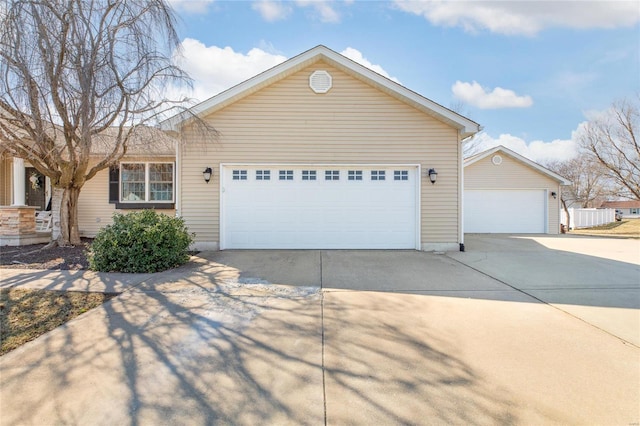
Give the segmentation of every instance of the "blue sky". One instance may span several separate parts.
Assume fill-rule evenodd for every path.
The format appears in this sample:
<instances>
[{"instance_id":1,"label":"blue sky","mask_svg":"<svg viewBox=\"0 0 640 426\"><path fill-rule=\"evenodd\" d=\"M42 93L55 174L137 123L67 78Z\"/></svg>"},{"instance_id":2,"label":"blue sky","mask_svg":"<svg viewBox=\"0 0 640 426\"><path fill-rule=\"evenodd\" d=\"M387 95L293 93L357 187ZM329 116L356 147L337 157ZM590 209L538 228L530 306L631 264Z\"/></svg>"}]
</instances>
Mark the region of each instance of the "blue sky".
<instances>
[{"instance_id":1,"label":"blue sky","mask_svg":"<svg viewBox=\"0 0 640 426\"><path fill-rule=\"evenodd\" d=\"M436 102L455 109L481 124L484 130L479 137L485 149L501 143L537 161L568 158L576 152L575 132L590 115L606 110L614 101L640 92L640 2L512 1L485 2L381 1L219 1L171 0L180 17L179 34L183 42L181 64L194 78L194 97L202 100L320 43L383 74Z\"/></svg>"}]
</instances>

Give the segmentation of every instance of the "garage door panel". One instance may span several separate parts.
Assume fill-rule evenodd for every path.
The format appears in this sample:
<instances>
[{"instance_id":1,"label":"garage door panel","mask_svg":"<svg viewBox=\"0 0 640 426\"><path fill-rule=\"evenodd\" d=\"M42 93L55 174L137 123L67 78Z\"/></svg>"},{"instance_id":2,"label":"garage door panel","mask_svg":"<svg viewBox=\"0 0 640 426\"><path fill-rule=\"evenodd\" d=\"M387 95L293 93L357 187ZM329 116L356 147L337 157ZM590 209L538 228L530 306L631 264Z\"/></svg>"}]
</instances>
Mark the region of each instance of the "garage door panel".
<instances>
[{"instance_id":1,"label":"garage door panel","mask_svg":"<svg viewBox=\"0 0 640 426\"><path fill-rule=\"evenodd\" d=\"M276 166L228 166L223 169L223 248L416 248L417 230L416 167L365 167L335 168ZM324 181L325 170L340 170L339 180ZM294 170L294 180L278 180L279 170ZM316 181L302 181L302 170L316 170ZM256 170L270 170L271 180L255 180ZM371 170L385 170L385 181L371 180ZM361 170L362 180L348 181L348 170ZM233 170L247 170L247 180L233 180ZM406 180L397 181L393 179L394 170L405 170Z\"/></svg>"},{"instance_id":2,"label":"garage door panel","mask_svg":"<svg viewBox=\"0 0 640 426\"><path fill-rule=\"evenodd\" d=\"M546 233L546 190L488 190L466 190L464 204L464 224L465 232L474 233Z\"/></svg>"}]
</instances>

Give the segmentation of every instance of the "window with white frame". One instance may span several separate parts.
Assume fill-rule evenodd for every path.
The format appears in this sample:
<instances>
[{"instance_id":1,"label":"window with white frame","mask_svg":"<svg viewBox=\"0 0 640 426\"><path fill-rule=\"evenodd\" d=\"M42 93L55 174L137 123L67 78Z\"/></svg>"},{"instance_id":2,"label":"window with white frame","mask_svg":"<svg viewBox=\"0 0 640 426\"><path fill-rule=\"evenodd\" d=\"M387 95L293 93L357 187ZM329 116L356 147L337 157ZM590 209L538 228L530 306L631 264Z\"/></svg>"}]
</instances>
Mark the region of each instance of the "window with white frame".
<instances>
[{"instance_id":1,"label":"window with white frame","mask_svg":"<svg viewBox=\"0 0 640 426\"><path fill-rule=\"evenodd\" d=\"M408 179L408 171L404 170L395 170L394 173L394 180L399 181L407 181Z\"/></svg>"},{"instance_id":2,"label":"window with white frame","mask_svg":"<svg viewBox=\"0 0 640 426\"><path fill-rule=\"evenodd\" d=\"M232 180L247 180L247 170L232 170Z\"/></svg>"},{"instance_id":3,"label":"window with white frame","mask_svg":"<svg viewBox=\"0 0 640 426\"><path fill-rule=\"evenodd\" d=\"M339 174L340 174L339 170L326 170L325 173L325 180L331 181L332 180L336 181L339 180Z\"/></svg>"},{"instance_id":4,"label":"window with white frame","mask_svg":"<svg viewBox=\"0 0 640 426\"><path fill-rule=\"evenodd\" d=\"M348 180L352 181L356 180L361 182L363 174L361 170L349 170L348 173Z\"/></svg>"},{"instance_id":5,"label":"window with white frame","mask_svg":"<svg viewBox=\"0 0 640 426\"><path fill-rule=\"evenodd\" d=\"M173 163L148 163L149 180L149 195L148 199L151 201L173 201Z\"/></svg>"},{"instance_id":6,"label":"window with white frame","mask_svg":"<svg viewBox=\"0 0 640 426\"><path fill-rule=\"evenodd\" d=\"M315 181L316 179L316 171L314 170L303 170L302 173L302 180L305 181Z\"/></svg>"},{"instance_id":7,"label":"window with white frame","mask_svg":"<svg viewBox=\"0 0 640 426\"><path fill-rule=\"evenodd\" d=\"M640 214L640 208L630 208L630 214L635 215L636 215Z\"/></svg>"},{"instance_id":8,"label":"window with white frame","mask_svg":"<svg viewBox=\"0 0 640 426\"><path fill-rule=\"evenodd\" d=\"M384 181L385 179L385 171L383 170L372 170L371 173L371 180L374 181Z\"/></svg>"},{"instance_id":9,"label":"window with white frame","mask_svg":"<svg viewBox=\"0 0 640 426\"><path fill-rule=\"evenodd\" d=\"M293 170L279 170L279 180L293 180L294 176L293 174Z\"/></svg>"},{"instance_id":10,"label":"window with white frame","mask_svg":"<svg viewBox=\"0 0 640 426\"><path fill-rule=\"evenodd\" d=\"M174 163L122 163L120 169L120 202L173 202L174 198Z\"/></svg>"},{"instance_id":11,"label":"window with white frame","mask_svg":"<svg viewBox=\"0 0 640 426\"><path fill-rule=\"evenodd\" d=\"M270 170L256 170L256 180L270 180Z\"/></svg>"}]
</instances>

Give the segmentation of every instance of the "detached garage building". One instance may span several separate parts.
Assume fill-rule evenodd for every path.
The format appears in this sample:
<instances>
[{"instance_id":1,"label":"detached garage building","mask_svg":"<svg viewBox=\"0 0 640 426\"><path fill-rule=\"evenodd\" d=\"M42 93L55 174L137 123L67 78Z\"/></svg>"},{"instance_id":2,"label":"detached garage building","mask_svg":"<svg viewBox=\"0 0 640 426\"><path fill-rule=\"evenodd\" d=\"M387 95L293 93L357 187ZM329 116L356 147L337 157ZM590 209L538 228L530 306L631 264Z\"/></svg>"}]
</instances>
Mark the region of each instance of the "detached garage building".
<instances>
[{"instance_id":1,"label":"detached garage building","mask_svg":"<svg viewBox=\"0 0 640 426\"><path fill-rule=\"evenodd\" d=\"M463 241L462 212L462 140L478 132L478 124L378 74L323 46L318 46L224 92L163 123L163 129L186 140L176 155L176 211L196 235L196 247L203 249L386 249L457 250ZM219 131L218 141L205 143L190 118L196 115ZM432 184L428 175L430 169L437 171L437 181ZM209 181L202 178L205 170L211 172Z\"/></svg>"},{"instance_id":2,"label":"detached garage building","mask_svg":"<svg viewBox=\"0 0 640 426\"><path fill-rule=\"evenodd\" d=\"M536 163L502 146L499 146L468 158L464 161L464 228L466 233L515 233L558 234L560 230L560 186L570 184L566 179Z\"/></svg>"}]
</instances>

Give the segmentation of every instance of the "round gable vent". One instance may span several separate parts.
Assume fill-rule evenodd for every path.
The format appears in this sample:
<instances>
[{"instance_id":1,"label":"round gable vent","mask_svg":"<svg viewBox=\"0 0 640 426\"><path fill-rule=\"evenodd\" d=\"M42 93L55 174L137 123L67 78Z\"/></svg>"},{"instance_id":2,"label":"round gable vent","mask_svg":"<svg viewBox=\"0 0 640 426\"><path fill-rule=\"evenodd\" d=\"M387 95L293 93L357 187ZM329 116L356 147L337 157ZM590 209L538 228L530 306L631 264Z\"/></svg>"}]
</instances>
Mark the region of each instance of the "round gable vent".
<instances>
[{"instance_id":1,"label":"round gable vent","mask_svg":"<svg viewBox=\"0 0 640 426\"><path fill-rule=\"evenodd\" d=\"M317 70L312 73L309 78L309 82L310 88L316 93L321 93L319 94L327 93L331 89L332 85L332 78L330 74L326 71L322 70Z\"/></svg>"},{"instance_id":2,"label":"round gable vent","mask_svg":"<svg viewBox=\"0 0 640 426\"><path fill-rule=\"evenodd\" d=\"M500 165L502 162L503 161L501 156L499 155L494 155L491 160L494 165Z\"/></svg>"}]
</instances>

